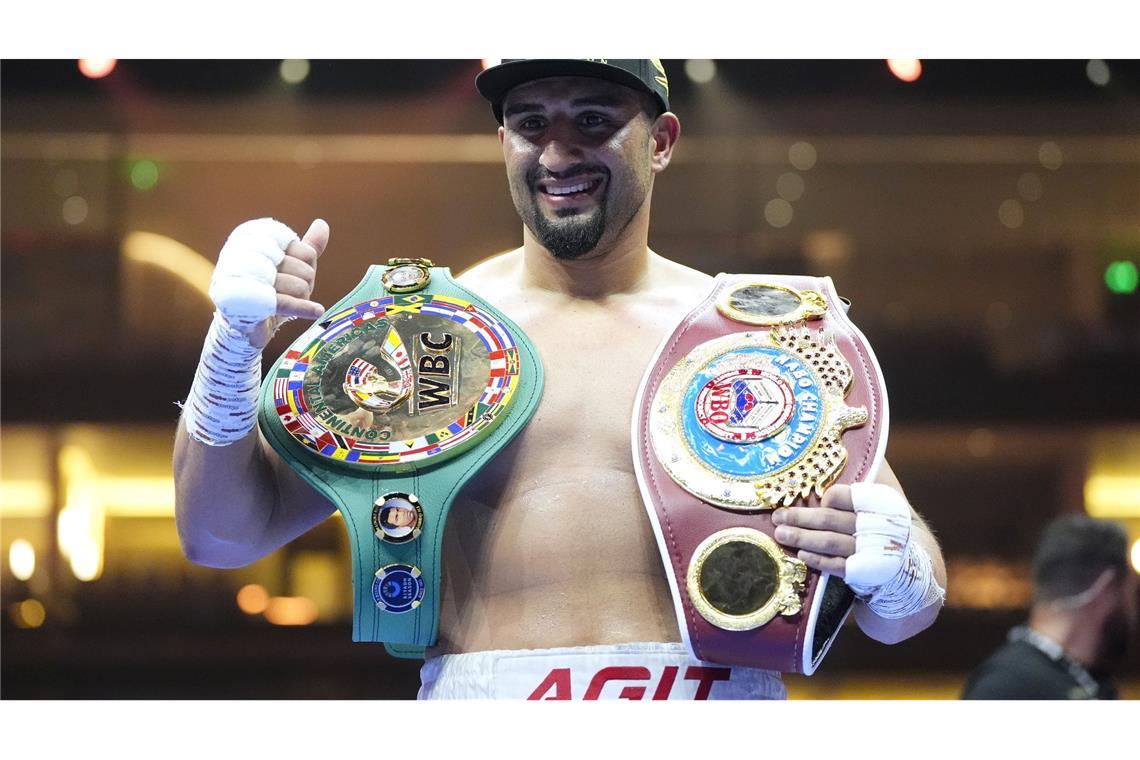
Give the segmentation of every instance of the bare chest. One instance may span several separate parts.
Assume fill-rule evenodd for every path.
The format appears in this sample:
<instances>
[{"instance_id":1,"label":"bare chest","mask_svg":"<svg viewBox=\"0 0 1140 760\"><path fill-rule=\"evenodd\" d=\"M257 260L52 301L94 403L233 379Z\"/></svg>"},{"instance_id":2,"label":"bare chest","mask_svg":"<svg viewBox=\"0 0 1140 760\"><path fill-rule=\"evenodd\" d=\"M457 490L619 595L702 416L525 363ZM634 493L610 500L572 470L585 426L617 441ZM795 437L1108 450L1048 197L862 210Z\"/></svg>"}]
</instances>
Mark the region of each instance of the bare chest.
<instances>
[{"instance_id":1,"label":"bare chest","mask_svg":"<svg viewBox=\"0 0 1140 760\"><path fill-rule=\"evenodd\" d=\"M554 455L575 451L577 460L626 469L631 465L629 431L630 417L636 392L649 360L668 327L658 316L625 312L606 316L565 314L536 315L532 324L524 328L534 341L544 364L545 386L542 402L531 426L530 442Z\"/></svg>"},{"instance_id":2,"label":"bare chest","mask_svg":"<svg viewBox=\"0 0 1140 760\"><path fill-rule=\"evenodd\" d=\"M535 346L543 364L545 380L541 401L534 417L513 443L466 488L464 494L484 510L483 532L511 530L529 535L536 511L570 549L577 549L574 537L582 531L568 528L589 525L625 526L640 532L640 501L633 473L631 446L631 417L638 385L657 345L675 320L653 310L634 308L560 308L516 306L516 320ZM496 555L498 560L510 559L510 551Z\"/></svg>"},{"instance_id":3,"label":"bare chest","mask_svg":"<svg viewBox=\"0 0 1140 760\"><path fill-rule=\"evenodd\" d=\"M655 543L633 471L631 419L637 389L655 349L689 305L678 302L671 308L628 306L557 308L507 302L499 306L524 330L541 356L545 377L543 397L533 419L515 440L469 483L453 505L446 530L441 643L449 650L570 645L586 641L662 639L673 625L668 593ZM550 631L558 630L569 639L552 643Z\"/></svg>"}]
</instances>

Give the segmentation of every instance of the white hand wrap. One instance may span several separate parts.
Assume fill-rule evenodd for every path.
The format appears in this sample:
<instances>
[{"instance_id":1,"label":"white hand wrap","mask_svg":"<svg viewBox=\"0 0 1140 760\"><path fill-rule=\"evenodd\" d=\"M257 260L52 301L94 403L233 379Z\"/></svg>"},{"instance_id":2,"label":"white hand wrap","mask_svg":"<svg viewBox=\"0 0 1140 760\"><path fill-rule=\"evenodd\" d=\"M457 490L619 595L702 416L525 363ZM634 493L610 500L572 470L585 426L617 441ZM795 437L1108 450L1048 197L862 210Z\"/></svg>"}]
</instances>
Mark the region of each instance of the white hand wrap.
<instances>
[{"instance_id":1,"label":"white hand wrap","mask_svg":"<svg viewBox=\"0 0 1140 760\"><path fill-rule=\"evenodd\" d=\"M208 291L217 308L205 341L203 351L183 414L187 430L194 439L211 446L228 445L245 437L256 424L257 404L261 377L260 350L249 343L250 330L276 314L276 274L288 245L299 238L289 227L272 219L261 219L243 223L234 230L223 247Z\"/></svg>"},{"instance_id":2,"label":"white hand wrap","mask_svg":"<svg viewBox=\"0 0 1140 760\"><path fill-rule=\"evenodd\" d=\"M911 508L899 492L884 484L856 483L851 486L852 503L856 514L856 552L846 559L845 580L854 592L863 599L874 613L883 618L903 618L944 599L945 593L935 579L930 558L925 549L911 540Z\"/></svg>"},{"instance_id":3,"label":"white hand wrap","mask_svg":"<svg viewBox=\"0 0 1140 760\"><path fill-rule=\"evenodd\" d=\"M209 294L221 314L229 324L243 332L276 314L276 295L275 282L278 267L283 260L289 244L299 239L295 231L270 217L246 222L235 228L222 248L211 282Z\"/></svg>"}]
</instances>

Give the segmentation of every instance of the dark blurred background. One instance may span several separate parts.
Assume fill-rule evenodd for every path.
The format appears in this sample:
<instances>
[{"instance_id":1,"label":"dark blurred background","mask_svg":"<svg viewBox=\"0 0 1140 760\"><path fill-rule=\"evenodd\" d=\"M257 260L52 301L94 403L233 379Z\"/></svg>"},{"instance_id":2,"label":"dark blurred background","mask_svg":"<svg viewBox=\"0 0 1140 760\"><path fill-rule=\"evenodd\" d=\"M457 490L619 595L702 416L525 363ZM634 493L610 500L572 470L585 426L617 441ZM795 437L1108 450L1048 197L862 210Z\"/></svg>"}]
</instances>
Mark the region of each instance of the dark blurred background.
<instances>
[{"instance_id":1,"label":"dark blurred background","mask_svg":"<svg viewBox=\"0 0 1140 760\"><path fill-rule=\"evenodd\" d=\"M1 694L10 698L414 698L418 664L389 657L379 645L351 644L349 551L339 517L249 568L222 571L192 566L180 554L174 527L170 459L178 400L186 397L212 309L205 292L216 253L231 229L245 219L271 215L300 230L321 215L333 230L313 298L330 304L357 283L367 265L394 256L427 256L457 272L486 256L519 245L522 230L509 199L491 113L472 85L480 60L121 60L109 65L71 60L4 60L0 68L2 354L0 361ZM1140 137L1140 64L1132 61L667 60L674 109L684 127L673 165L656 183L650 243L658 252L704 271L831 274L877 353L891 394L890 461L912 501L936 529L950 569L948 604L935 626L908 642L889 648L846 630L816 677L787 679L792 698L954 698L968 672L1024 617L1029 603L1028 560L1041 526L1058 513L1081 511L1118 520L1140 540ZM1140 698L1140 651L1121 670L1124 697ZM301 329L292 325L264 353L272 360Z\"/></svg>"}]
</instances>

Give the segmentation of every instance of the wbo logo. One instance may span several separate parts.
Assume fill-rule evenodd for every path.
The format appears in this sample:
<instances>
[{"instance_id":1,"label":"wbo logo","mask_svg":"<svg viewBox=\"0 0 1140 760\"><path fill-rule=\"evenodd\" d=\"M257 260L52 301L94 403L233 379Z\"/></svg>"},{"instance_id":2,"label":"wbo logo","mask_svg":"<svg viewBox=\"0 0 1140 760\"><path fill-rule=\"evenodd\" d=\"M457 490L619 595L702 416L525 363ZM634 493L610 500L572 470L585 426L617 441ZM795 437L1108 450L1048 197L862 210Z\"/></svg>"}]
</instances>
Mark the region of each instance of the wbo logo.
<instances>
[{"instance_id":1,"label":"wbo logo","mask_svg":"<svg viewBox=\"0 0 1140 760\"><path fill-rule=\"evenodd\" d=\"M755 367L746 367L725 372L707 382L698 395L696 402L696 417L703 429L720 440L735 443L765 440L777 434L787 425L795 409L795 395L788 382L775 373Z\"/></svg>"},{"instance_id":2,"label":"wbo logo","mask_svg":"<svg viewBox=\"0 0 1140 760\"><path fill-rule=\"evenodd\" d=\"M825 419L822 401L823 390L819 379L798 356L775 346L750 346L721 356L697 372L690 383L682 409L682 426L691 450L703 464L717 471L739 477L764 476L783 469L806 455L822 429Z\"/></svg>"}]
</instances>

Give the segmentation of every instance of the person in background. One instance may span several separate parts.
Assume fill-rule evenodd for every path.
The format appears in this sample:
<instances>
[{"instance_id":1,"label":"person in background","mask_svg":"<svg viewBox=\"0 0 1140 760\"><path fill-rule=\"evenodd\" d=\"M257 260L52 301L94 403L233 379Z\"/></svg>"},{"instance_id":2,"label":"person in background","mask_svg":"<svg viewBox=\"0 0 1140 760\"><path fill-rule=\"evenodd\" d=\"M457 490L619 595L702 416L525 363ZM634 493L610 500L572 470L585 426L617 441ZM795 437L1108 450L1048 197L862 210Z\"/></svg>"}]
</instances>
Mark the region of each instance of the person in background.
<instances>
[{"instance_id":1,"label":"person in background","mask_svg":"<svg viewBox=\"0 0 1140 760\"><path fill-rule=\"evenodd\" d=\"M1112 666L1121 659L1138 633L1137 574L1129 567L1126 534L1118 524L1081 515L1065 515L1050 522L1042 533L1032 564L1034 595L1028 623L1010 630L1006 643L969 674L962 699L1116 699L1117 691L1109 676Z\"/></svg>"}]
</instances>

